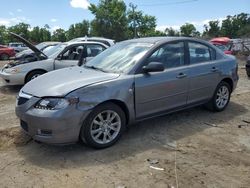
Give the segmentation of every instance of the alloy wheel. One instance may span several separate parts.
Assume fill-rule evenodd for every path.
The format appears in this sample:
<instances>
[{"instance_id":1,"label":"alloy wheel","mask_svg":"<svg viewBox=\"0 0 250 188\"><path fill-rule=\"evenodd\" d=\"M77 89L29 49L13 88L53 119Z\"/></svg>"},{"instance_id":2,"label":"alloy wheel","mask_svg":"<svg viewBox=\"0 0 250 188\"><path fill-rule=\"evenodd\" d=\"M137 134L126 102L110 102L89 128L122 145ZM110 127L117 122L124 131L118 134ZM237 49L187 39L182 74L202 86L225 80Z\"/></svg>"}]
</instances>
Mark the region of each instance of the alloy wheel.
<instances>
[{"instance_id":1,"label":"alloy wheel","mask_svg":"<svg viewBox=\"0 0 250 188\"><path fill-rule=\"evenodd\" d=\"M220 109L224 108L227 104L229 99L230 94L229 89L225 86L221 86L218 90L216 96L216 106Z\"/></svg>"},{"instance_id":2,"label":"alloy wheel","mask_svg":"<svg viewBox=\"0 0 250 188\"><path fill-rule=\"evenodd\" d=\"M114 111L110 110L106 110L98 114L93 120L91 126L91 136L94 141L100 144L106 144L112 142L118 135L120 131L122 122L120 116Z\"/></svg>"}]
</instances>

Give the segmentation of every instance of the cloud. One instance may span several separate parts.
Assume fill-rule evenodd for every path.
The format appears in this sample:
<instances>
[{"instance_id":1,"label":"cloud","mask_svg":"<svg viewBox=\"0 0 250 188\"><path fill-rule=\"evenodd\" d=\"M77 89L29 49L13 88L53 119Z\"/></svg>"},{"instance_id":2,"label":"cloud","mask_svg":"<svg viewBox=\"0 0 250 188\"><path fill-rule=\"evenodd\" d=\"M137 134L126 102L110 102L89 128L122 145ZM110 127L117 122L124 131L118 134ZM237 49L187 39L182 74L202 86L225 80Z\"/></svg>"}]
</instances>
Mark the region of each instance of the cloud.
<instances>
[{"instance_id":1,"label":"cloud","mask_svg":"<svg viewBox=\"0 0 250 188\"><path fill-rule=\"evenodd\" d=\"M8 27L19 23L22 22L28 23L32 21L31 20L25 17L14 17L12 18L0 18L0 25L4 25Z\"/></svg>"},{"instance_id":2,"label":"cloud","mask_svg":"<svg viewBox=\"0 0 250 188\"><path fill-rule=\"evenodd\" d=\"M50 30L52 32L57 31L55 30L62 28L59 26L52 26Z\"/></svg>"},{"instance_id":3,"label":"cloud","mask_svg":"<svg viewBox=\"0 0 250 188\"><path fill-rule=\"evenodd\" d=\"M162 31L164 32L166 28L170 28L171 27L176 30L180 30L180 27L186 23L190 23L194 25L198 31L202 32L204 29L204 25L208 24L210 20L211 21L214 21L219 20L219 24L221 25L222 21L226 18L222 17L220 18L214 18L201 20L195 21L186 21L182 23L178 24L180 23L173 25L160 25L156 27L157 30Z\"/></svg>"},{"instance_id":4,"label":"cloud","mask_svg":"<svg viewBox=\"0 0 250 188\"><path fill-rule=\"evenodd\" d=\"M88 0L71 0L70 3L70 4L73 8L77 8L88 9L89 5L90 7L90 2L89 4Z\"/></svg>"},{"instance_id":5,"label":"cloud","mask_svg":"<svg viewBox=\"0 0 250 188\"><path fill-rule=\"evenodd\" d=\"M58 20L54 18L50 19L51 22L57 22Z\"/></svg>"},{"instance_id":6,"label":"cloud","mask_svg":"<svg viewBox=\"0 0 250 188\"><path fill-rule=\"evenodd\" d=\"M161 26L157 26L156 29L156 30L163 31L164 32L166 28L170 28L170 27L174 29L175 30L179 30L181 25L159 25Z\"/></svg>"},{"instance_id":7,"label":"cloud","mask_svg":"<svg viewBox=\"0 0 250 188\"><path fill-rule=\"evenodd\" d=\"M22 9L17 9L17 12L22 12Z\"/></svg>"}]
</instances>

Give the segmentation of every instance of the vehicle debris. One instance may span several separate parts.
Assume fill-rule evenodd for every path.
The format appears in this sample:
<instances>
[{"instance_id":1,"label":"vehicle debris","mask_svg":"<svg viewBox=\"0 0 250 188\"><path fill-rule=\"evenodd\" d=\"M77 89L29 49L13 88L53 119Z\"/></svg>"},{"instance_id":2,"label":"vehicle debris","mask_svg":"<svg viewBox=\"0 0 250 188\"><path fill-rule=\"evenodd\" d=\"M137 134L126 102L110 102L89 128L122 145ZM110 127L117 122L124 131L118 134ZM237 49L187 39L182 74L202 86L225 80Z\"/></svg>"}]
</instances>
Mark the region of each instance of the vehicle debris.
<instances>
[{"instance_id":1,"label":"vehicle debris","mask_svg":"<svg viewBox=\"0 0 250 188\"><path fill-rule=\"evenodd\" d=\"M158 167L157 167L150 165L149 167L152 169L156 170L163 171L166 169Z\"/></svg>"}]
</instances>

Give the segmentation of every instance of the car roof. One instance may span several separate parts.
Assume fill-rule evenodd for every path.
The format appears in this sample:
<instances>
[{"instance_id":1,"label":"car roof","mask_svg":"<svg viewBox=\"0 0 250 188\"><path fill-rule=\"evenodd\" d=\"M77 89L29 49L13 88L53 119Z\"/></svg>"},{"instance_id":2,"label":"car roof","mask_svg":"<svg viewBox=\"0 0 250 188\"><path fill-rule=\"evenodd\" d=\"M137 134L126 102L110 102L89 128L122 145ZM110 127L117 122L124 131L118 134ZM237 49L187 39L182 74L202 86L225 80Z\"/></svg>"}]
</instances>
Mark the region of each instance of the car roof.
<instances>
[{"instance_id":1,"label":"car roof","mask_svg":"<svg viewBox=\"0 0 250 188\"><path fill-rule=\"evenodd\" d=\"M77 44L96 44L104 46L107 48L108 48L108 46L100 42L88 41L71 41L73 42L68 41L70 42L65 42L62 44L68 45L66 46Z\"/></svg>"},{"instance_id":2,"label":"car roof","mask_svg":"<svg viewBox=\"0 0 250 188\"><path fill-rule=\"evenodd\" d=\"M47 41L40 43L40 44L44 43L43 44L51 45L49 44L60 44L62 42L52 41Z\"/></svg>"},{"instance_id":3,"label":"car roof","mask_svg":"<svg viewBox=\"0 0 250 188\"><path fill-rule=\"evenodd\" d=\"M144 38L139 38L127 40L128 41L139 42L152 43L165 42L177 40L199 40L194 38L188 37L146 37Z\"/></svg>"},{"instance_id":4,"label":"car roof","mask_svg":"<svg viewBox=\"0 0 250 188\"><path fill-rule=\"evenodd\" d=\"M204 40L196 38L190 37L144 37L146 38L131 39L123 42L131 42L146 43L159 44L163 43L168 42L179 40L187 40L201 43L205 44L209 46L213 46L210 43Z\"/></svg>"}]
</instances>

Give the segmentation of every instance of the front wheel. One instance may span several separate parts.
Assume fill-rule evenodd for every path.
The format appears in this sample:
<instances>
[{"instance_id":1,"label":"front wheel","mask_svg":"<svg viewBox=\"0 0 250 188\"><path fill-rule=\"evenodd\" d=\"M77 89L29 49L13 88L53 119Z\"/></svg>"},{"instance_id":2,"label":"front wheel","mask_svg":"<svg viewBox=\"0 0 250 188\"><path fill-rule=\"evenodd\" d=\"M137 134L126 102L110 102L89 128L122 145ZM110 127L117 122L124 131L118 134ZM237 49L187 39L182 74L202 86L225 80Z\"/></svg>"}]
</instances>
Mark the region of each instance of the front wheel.
<instances>
[{"instance_id":1,"label":"front wheel","mask_svg":"<svg viewBox=\"0 0 250 188\"><path fill-rule=\"evenodd\" d=\"M121 135L124 130L126 121L124 112L123 111L120 107L113 103L106 103L96 107L90 114L84 122L80 135L81 140L91 147L97 148L99 149L108 147L112 145L118 141L121 136Z\"/></svg>"},{"instance_id":2,"label":"front wheel","mask_svg":"<svg viewBox=\"0 0 250 188\"><path fill-rule=\"evenodd\" d=\"M230 85L226 82L222 81L217 87L213 96L213 97L207 105L206 105L210 110L219 112L224 110L227 106L230 100L231 94L231 89Z\"/></svg>"},{"instance_id":3,"label":"front wheel","mask_svg":"<svg viewBox=\"0 0 250 188\"><path fill-rule=\"evenodd\" d=\"M26 83L32 80L45 73L45 71L36 70L31 72L27 75L27 76L25 80L25 84Z\"/></svg>"}]
</instances>

